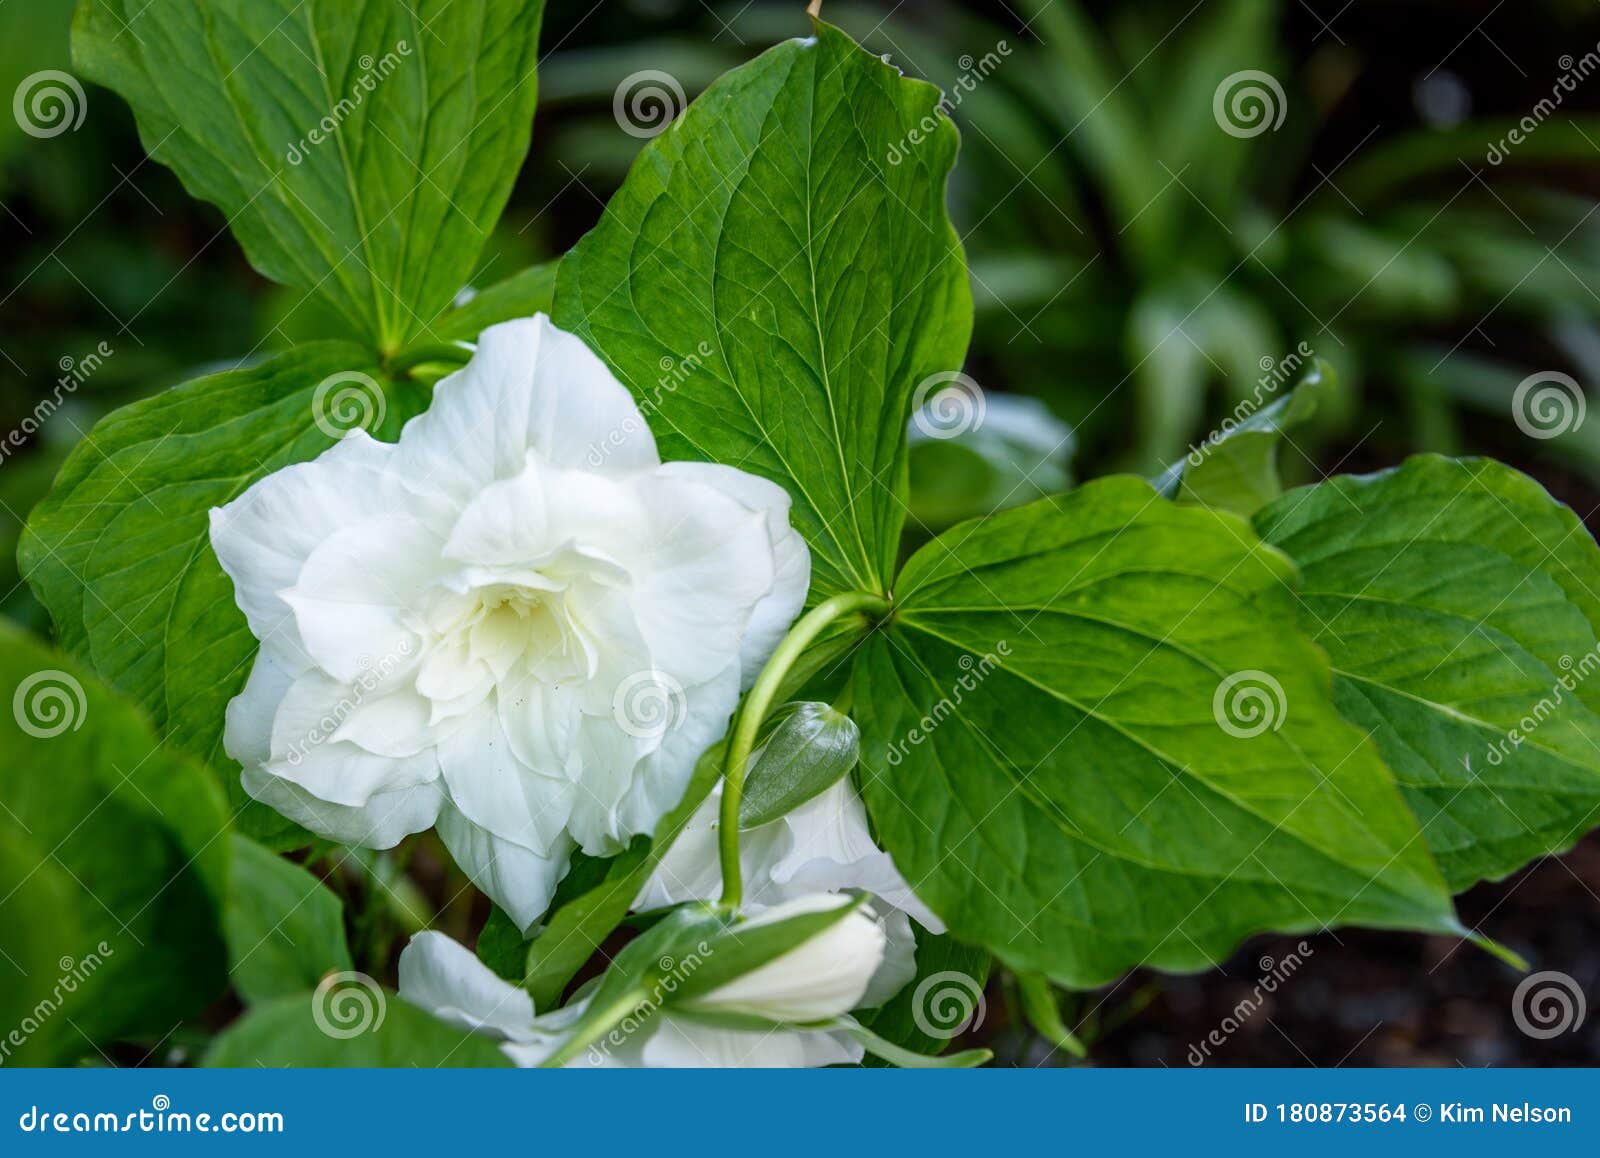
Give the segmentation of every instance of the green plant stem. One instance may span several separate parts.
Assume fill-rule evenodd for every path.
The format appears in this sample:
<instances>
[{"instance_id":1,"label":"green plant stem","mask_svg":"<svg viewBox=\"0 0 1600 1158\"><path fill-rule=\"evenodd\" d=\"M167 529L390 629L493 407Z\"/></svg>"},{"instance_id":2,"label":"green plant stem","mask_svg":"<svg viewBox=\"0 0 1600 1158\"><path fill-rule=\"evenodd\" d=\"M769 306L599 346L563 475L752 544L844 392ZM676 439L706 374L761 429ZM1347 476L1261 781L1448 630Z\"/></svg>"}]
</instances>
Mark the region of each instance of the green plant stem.
<instances>
[{"instance_id":1,"label":"green plant stem","mask_svg":"<svg viewBox=\"0 0 1600 1158\"><path fill-rule=\"evenodd\" d=\"M721 905L734 910L742 903L742 881L738 833L742 790L748 762L761 726L771 710L788 671L826 627L840 617L857 611L886 615L891 603L883 596L861 592L847 592L830 597L796 621L767 662L744 701L731 731L724 760L718 841L723 885Z\"/></svg>"},{"instance_id":2,"label":"green plant stem","mask_svg":"<svg viewBox=\"0 0 1600 1158\"><path fill-rule=\"evenodd\" d=\"M387 360L386 369L395 376L404 375L417 366L430 363L465 364L475 352L471 344L456 342L420 343L399 351Z\"/></svg>"}]
</instances>

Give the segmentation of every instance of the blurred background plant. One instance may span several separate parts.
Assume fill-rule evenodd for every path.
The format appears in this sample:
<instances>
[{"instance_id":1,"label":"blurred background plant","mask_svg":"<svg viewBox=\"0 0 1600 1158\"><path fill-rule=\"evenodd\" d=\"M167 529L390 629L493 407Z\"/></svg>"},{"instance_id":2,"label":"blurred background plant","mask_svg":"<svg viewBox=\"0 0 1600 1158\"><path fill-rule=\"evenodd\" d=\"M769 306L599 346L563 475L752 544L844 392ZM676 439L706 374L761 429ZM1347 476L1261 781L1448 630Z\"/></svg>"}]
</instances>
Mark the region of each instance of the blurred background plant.
<instances>
[{"instance_id":1,"label":"blurred background plant","mask_svg":"<svg viewBox=\"0 0 1600 1158\"><path fill-rule=\"evenodd\" d=\"M965 375L927 385L914 418L910 538L1115 468L1154 474L1218 428L1267 404L1316 357L1336 370L1309 419L1286 438L1282 466L1291 481L1390 463L1415 449L1491 453L1525 469L1586 515L1600 505L1600 421L1582 422L1583 385L1600 381L1600 22L1593 0L1357 0L1322 5L1311 0L826 0L825 15L910 73L941 84L964 139L951 205L970 257L979 320ZM0 2L0 84L14 99L0 132L0 611L43 633L49 627L14 570L15 536L67 453L103 413L237 355L340 332L341 323L249 269L216 211L191 199L168 171L148 161L125 104L104 91L63 88L72 0ZM550 0L532 156L472 285L481 288L562 253L592 225L641 146L720 73L806 27L800 0ZM1382 965L1381 993L1306 984L1274 1015L1297 1042L1325 1042L1329 1061L1421 1058L1545 1061L1497 1029L1489 1056L1469 996L1514 986L1501 966L1436 944L1410 951L1383 934L1341 935L1340 962L1355 953ZM1071 998L1059 1011L1103 1059L1180 1064L1185 1024L1202 1031L1228 1008L1230 991L1213 977L1174 982L1135 977L1106 995ZM405 894L397 928L427 905L464 938L483 921L449 862L423 848L403 866L382 858L351 876L350 887ZM1499 927L1519 950L1554 936L1561 886L1582 886L1591 905L1600 874L1586 846L1546 878L1481 888L1465 904L1489 910L1514 889L1527 916ZM1003 978L990 987L995 1016L975 1033L1015 1062L1054 1057L1040 995ZM1512 402L1530 376L1568 375L1567 410L1542 428ZM1235 1060L1295 1061L1263 1018L1235 1043ZM77 104L65 126L31 121L29 100L51 85ZM358 937L380 959L395 930L378 927ZM1254 949L1219 973L1251 975ZM1600 961L1596 951L1567 946L1562 959Z\"/></svg>"}]
</instances>

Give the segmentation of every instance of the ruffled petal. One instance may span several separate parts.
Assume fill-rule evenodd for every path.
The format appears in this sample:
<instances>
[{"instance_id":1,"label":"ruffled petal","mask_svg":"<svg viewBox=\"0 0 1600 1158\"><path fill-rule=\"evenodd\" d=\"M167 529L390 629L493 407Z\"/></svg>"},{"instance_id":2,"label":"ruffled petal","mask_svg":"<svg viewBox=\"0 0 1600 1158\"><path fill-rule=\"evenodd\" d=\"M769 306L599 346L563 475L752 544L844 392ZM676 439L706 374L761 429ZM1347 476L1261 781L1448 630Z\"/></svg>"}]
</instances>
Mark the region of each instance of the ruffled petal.
<instances>
[{"instance_id":1,"label":"ruffled petal","mask_svg":"<svg viewBox=\"0 0 1600 1158\"><path fill-rule=\"evenodd\" d=\"M753 511L764 512L774 560L772 589L754 606L741 643L742 686L747 690L804 606L810 584L810 558L808 546L790 523L791 497L782 487L758 476L721 464L673 461L660 468L664 475L684 478L714 488L735 499Z\"/></svg>"},{"instance_id":2,"label":"ruffled petal","mask_svg":"<svg viewBox=\"0 0 1600 1158\"><path fill-rule=\"evenodd\" d=\"M295 583L308 556L335 531L406 507L412 500L389 467L394 446L375 441L362 431L355 431L314 461L291 465L262 478L231 503L210 511L210 538L222 566L234 584L236 600L257 639L268 639L280 631L291 613L278 594Z\"/></svg>"},{"instance_id":3,"label":"ruffled petal","mask_svg":"<svg viewBox=\"0 0 1600 1158\"><path fill-rule=\"evenodd\" d=\"M635 581L631 599L636 620L658 666L686 685L708 680L739 659L752 609L771 592L774 580L774 558L765 512L753 510L715 488L684 478L665 467L629 481L647 512L648 533L623 556Z\"/></svg>"},{"instance_id":4,"label":"ruffled petal","mask_svg":"<svg viewBox=\"0 0 1600 1158\"><path fill-rule=\"evenodd\" d=\"M293 586L280 592L282 600L292 608L303 645L315 662L332 676L350 683L377 666L391 672L405 671L420 656L423 641L417 633L414 610L427 586L441 575L440 538L431 528L405 514L383 516L334 532L312 551Z\"/></svg>"},{"instance_id":5,"label":"ruffled petal","mask_svg":"<svg viewBox=\"0 0 1600 1158\"><path fill-rule=\"evenodd\" d=\"M261 767L245 765L241 780L247 794L311 831L337 843L372 849L389 849L409 835L433 827L444 799L439 780L375 794L359 807L330 803Z\"/></svg>"},{"instance_id":6,"label":"ruffled petal","mask_svg":"<svg viewBox=\"0 0 1600 1158\"><path fill-rule=\"evenodd\" d=\"M465 818L448 803L440 809L436 831L458 865L479 889L499 905L525 934L545 913L560 881L568 871L573 845L569 839L560 838L547 856L539 854L523 846L501 838Z\"/></svg>"},{"instance_id":7,"label":"ruffled petal","mask_svg":"<svg viewBox=\"0 0 1600 1158\"><path fill-rule=\"evenodd\" d=\"M401 998L458 1027L524 1043L533 1037L534 1007L527 991L500 978L472 952L442 933L427 930L414 936L400 955L398 966L398 990Z\"/></svg>"},{"instance_id":8,"label":"ruffled petal","mask_svg":"<svg viewBox=\"0 0 1600 1158\"><path fill-rule=\"evenodd\" d=\"M512 477L521 469L530 449L554 465L602 473L625 474L659 464L653 438L628 392L581 340L554 327L544 315L493 326L480 335L476 352L466 367L437 384L430 409L407 424L400 439L397 461L405 478L452 495L462 506L491 482Z\"/></svg>"},{"instance_id":9,"label":"ruffled petal","mask_svg":"<svg viewBox=\"0 0 1600 1158\"><path fill-rule=\"evenodd\" d=\"M501 840L519 846L540 858L558 857L564 862L571 843L565 836L577 789L571 780L543 775L525 765L517 756L494 715L485 713L470 717L438 746L437 755L454 809L467 821Z\"/></svg>"}]
</instances>

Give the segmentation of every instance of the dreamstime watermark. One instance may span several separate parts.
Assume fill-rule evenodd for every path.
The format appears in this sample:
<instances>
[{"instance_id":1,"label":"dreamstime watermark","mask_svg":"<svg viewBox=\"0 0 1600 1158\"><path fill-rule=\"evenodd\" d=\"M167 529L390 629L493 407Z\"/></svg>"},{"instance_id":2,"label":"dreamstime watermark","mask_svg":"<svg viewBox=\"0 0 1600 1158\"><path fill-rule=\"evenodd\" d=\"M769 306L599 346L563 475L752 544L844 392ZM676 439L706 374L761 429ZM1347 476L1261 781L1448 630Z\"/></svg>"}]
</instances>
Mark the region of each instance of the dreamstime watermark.
<instances>
[{"instance_id":1,"label":"dreamstime watermark","mask_svg":"<svg viewBox=\"0 0 1600 1158\"><path fill-rule=\"evenodd\" d=\"M1269 73L1255 69L1247 69L1230 74L1219 83L1213 95L1213 114L1218 126L1230 135L1239 138L1252 138L1270 130L1275 132L1282 124L1287 114L1287 99L1280 83Z\"/></svg>"},{"instance_id":2,"label":"dreamstime watermark","mask_svg":"<svg viewBox=\"0 0 1600 1158\"><path fill-rule=\"evenodd\" d=\"M691 353L680 357L662 356L657 363L661 373L648 397L635 399L638 413L631 413L619 426L608 432L606 436L588 447L587 461L590 466L598 468L616 451L642 432L649 434L648 420L659 410L664 398L676 392L682 384L702 369L707 359L712 358L716 351L709 341L702 340Z\"/></svg>"},{"instance_id":3,"label":"dreamstime watermark","mask_svg":"<svg viewBox=\"0 0 1600 1158\"><path fill-rule=\"evenodd\" d=\"M15 721L23 732L37 739L52 739L70 730L75 732L82 726L87 710L86 694L81 683L69 673L58 669L48 669L31 674L20 682L15 691L12 704Z\"/></svg>"},{"instance_id":4,"label":"dreamstime watermark","mask_svg":"<svg viewBox=\"0 0 1600 1158\"><path fill-rule=\"evenodd\" d=\"M4 1063L15 1051L19 1050L54 1017L69 997L85 984L116 951L106 940L101 940L90 952L77 959L64 955L58 962L60 974L50 994L34 1005L17 1026L13 1027L0 1042L0 1064Z\"/></svg>"},{"instance_id":5,"label":"dreamstime watermark","mask_svg":"<svg viewBox=\"0 0 1600 1158\"><path fill-rule=\"evenodd\" d=\"M988 78L1013 51L1007 40L1002 39L979 59L967 53L958 59L958 66L962 71L948 91L943 92L933 111L921 118L902 139L891 146L885 158L891 166L897 166L909 156L912 150L934 136L941 124L940 115L952 121L954 112L980 83Z\"/></svg>"},{"instance_id":6,"label":"dreamstime watermark","mask_svg":"<svg viewBox=\"0 0 1600 1158\"><path fill-rule=\"evenodd\" d=\"M617 125L631 136L641 139L649 139L663 132L676 118L688 103L684 89L677 79L669 73L656 69L646 69L632 73L621 81L614 92L613 112Z\"/></svg>"},{"instance_id":7,"label":"dreamstime watermark","mask_svg":"<svg viewBox=\"0 0 1600 1158\"><path fill-rule=\"evenodd\" d=\"M1522 380L1515 389L1512 398L1512 417L1519 430L1530 438L1546 440L1580 429L1586 415L1586 394L1582 386L1569 375L1554 371L1541 371Z\"/></svg>"},{"instance_id":8,"label":"dreamstime watermark","mask_svg":"<svg viewBox=\"0 0 1600 1158\"><path fill-rule=\"evenodd\" d=\"M588 1055L589 1065L602 1066L613 1051L625 1044L705 963L713 953L712 947L703 939L688 953L680 957L664 956L657 962L660 977L649 993L601 1038L589 1046Z\"/></svg>"},{"instance_id":9,"label":"dreamstime watermark","mask_svg":"<svg viewBox=\"0 0 1600 1158\"><path fill-rule=\"evenodd\" d=\"M369 696L385 686L393 675L407 665L415 648L409 639L401 639L394 651L374 662L367 656L360 657L360 671L346 693L327 711L321 715L301 737L289 746L283 759L292 767L298 767L313 749L335 738L339 730L359 709Z\"/></svg>"},{"instance_id":10,"label":"dreamstime watermark","mask_svg":"<svg viewBox=\"0 0 1600 1158\"><path fill-rule=\"evenodd\" d=\"M31 439L61 407L66 399L77 391L115 352L109 342L101 341L88 353L75 358L65 354L57 361L60 374L51 395L38 401L31 412L0 442L0 464L27 445Z\"/></svg>"},{"instance_id":11,"label":"dreamstime watermark","mask_svg":"<svg viewBox=\"0 0 1600 1158\"><path fill-rule=\"evenodd\" d=\"M87 114L86 94L80 82L70 74L60 70L48 69L35 72L24 78L14 92L13 111L17 125L29 135L43 140L80 128Z\"/></svg>"},{"instance_id":12,"label":"dreamstime watermark","mask_svg":"<svg viewBox=\"0 0 1600 1158\"><path fill-rule=\"evenodd\" d=\"M317 1028L328 1037L340 1040L348 1040L380 1029L386 1017L388 999L380 986L370 975L351 970L332 973L323 978L313 993L312 1016Z\"/></svg>"},{"instance_id":13,"label":"dreamstime watermark","mask_svg":"<svg viewBox=\"0 0 1600 1158\"><path fill-rule=\"evenodd\" d=\"M1596 672L1600 670L1600 643L1575 659L1569 655L1562 655L1557 662L1562 671L1546 695L1542 696L1503 736L1487 745L1487 759L1491 765L1499 766L1560 708L1568 693L1573 693Z\"/></svg>"},{"instance_id":14,"label":"dreamstime watermark","mask_svg":"<svg viewBox=\"0 0 1600 1158\"><path fill-rule=\"evenodd\" d=\"M1215 721L1230 736L1245 739L1257 737L1269 730L1278 731L1287 715L1287 701L1285 692L1278 680L1269 673L1254 668L1231 673L1219 683L1213 695L1212 710Z\"/></svg>"},{"instance_id":15,"label":"dreamstime watermark","mask_svg":"<svg viewBox=\"0 0 1600 1158\"><path fill-rule=\"evenodd\" d=\"M682 724L687 715L687 699L685 690L679 681L667 673L652 669L629 674L616 688L613 698L613 718L618 725L627 735L643 739L657 739Z\"/></svg>"},{"instance_id":16,"label":"dreamstime watermark","mask_svg":"<svg viewBox=\"0 0 1600 1158\"><path fill-rule=\"evenodd\" d=\"M150 1107L122 1113L103 1111L57 1111L33 1104L19 1116L18 1127L24 1133L91 1134L285 1133L284 1114L274 1111L224 1111L219 1113L172 1111L170 1097L159 1093L151 1099Z\"/></svg>"},{"instance_id":17,"label":"dreamstime watermark","mask_svg":"<svg viewBox=\"0 0 1600 1158\"><path fill-rule=\"evenodd\" d=\"M1228 437L1259 410L1286 384L1295 380L1304 364L1315 356L1312 348L1303 339L1284 358L1276 359L1263 354L1258 363L1261 373L1249 397L1240 400L1212 433L1200 443L1191 446L1186 457L1191 466L1200 467L1207 452Z\"/></svg>"},{"instance_id":18,"label":"dreamstime watermark","mask_svg":"<svg viewBox=\"0 0 1600 1158\"><path fill-rule=\"evenodd\" d=\"M1486 162L1496 167L1508 157L1513 148L1522 144L1563 104L1567 95L1575 92L1580 83L1600 69L1600 43L1577 59L1570 54L1563 54L1557 62L1562 71L1552 86L1550 96L1541 98L1500 140L1490 142L1486 155Z\"/></svg>"},{"instance_id":19,"label":"dreamstime watermark","mask_svg":"<svg viewBox=\"0 0 1600 1158\"><path fill-rule=\"evenodd\" d=\"M987 1010L982 984L974 977L960 971L948 970L931 974L918 983L912 997L912 1015L915 1026L923 1033L938 1040L947 1041L970 1029L975 1029L983 1025Z\"/></svg>"},{"instance_id":20,"label":"dreamstime watermark","mask_svg":"<svg viewBox=\"0 0 1600 1158\"><path fill-rule=\"evenodd\" d=\"M1265 955L1257 962L1260 975L1251 991L1199 1042L1190 1045L1186 1059L1191 1066L1199 1067L1209 1060L1214 1049L1220 1048L1262 1008L1268 998L1290 979L1315 952L1308 942L1302 940L1280 960Z\"/></svg>"},{"instance_id":21,"label":"dreamstime watermark","mask_svg":"<svg viewBox=\"0 0 1600 1158\"><path fill-rule=\"evenodd\" d=\"M413 50L408 41L403 39L396 42L395 47L377 59L366 53L356 61L362 71L351 86L349 93L338 101L305 136L290 144L284 158L292 166L297 166L303 162L312 150L334 136L341 126L364 102L366 97L375 91L379 84L398 70L404 59L412 55Z\"/></svg>"},{"instance_id":22,"label":"dreamstime watermark","mask_svg":"<svg viewBox=\"0 0 1600 1158\"><path fill-rule=\"evenodd\" d=\"M984 392L977 382L961 372L945 371L926 377L915 389L912 400L912 427L914 432L926 438L940 440L955 438L978 429L986 418L987 404Z\"/></svg>"},{"instance_id":23,"label":"dreamstime watermark","mask_svg":"<svg viewBox=\"0 0 1600 1158\"><path fill-rule=\"evenodd\" d=\"M1543 971L1526 976L1518 985L1512 997L1512 1015L1517 1028L1528 1037L1547 1041L1568 1032L1578 1032L1586 1018L1586 999L1582 988L1572 976L1558 971Z\"/></svg>"},{"instance_id":24,"label":"dreamstime watermark","mask_svg":"<svg viewBox=\"0 0 1600 1158\"><path fill-rule=\"evenodd\" d=\"M958 709L967 695L976 690L1012 653L1008 640L1000 640L993 651L975 659L971 654L963 654L957 662L963 673L957 678L949 695L944 696L899 740L890 746L885 757L891 766L898 766L913 748L920 746Z\"/></svg>"},{"instance_id":25,"label":"dreamstime watermark","mask_svg":"<svg viewBox=\"0 0 1600 1158\"><path fill-rule=\"evenodd\" d=\"M379 383L371 376L359 371L343 371L325 378L314 390L312 402L313 420L318 429L330 438L341 440L359 429L370 431L380 426L385 419L387 406L385 395Z\"/></svg>"}]
</instances>

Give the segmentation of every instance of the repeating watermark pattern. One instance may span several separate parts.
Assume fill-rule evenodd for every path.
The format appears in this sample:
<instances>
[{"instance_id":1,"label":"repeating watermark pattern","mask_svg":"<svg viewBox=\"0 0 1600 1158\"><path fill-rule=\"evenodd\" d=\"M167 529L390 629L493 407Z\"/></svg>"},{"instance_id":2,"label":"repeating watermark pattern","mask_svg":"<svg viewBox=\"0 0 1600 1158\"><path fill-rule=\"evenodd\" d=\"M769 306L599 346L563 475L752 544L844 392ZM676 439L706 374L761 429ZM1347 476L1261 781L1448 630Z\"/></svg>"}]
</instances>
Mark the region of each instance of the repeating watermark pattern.
<instances>
[{"instance_id":1,"label":"repeating watermark pattern","mask_svg":"<svg viewBox=\"0 0 1600 1158\"><path fill-rule=\"evenodd\" d=\"M14 93L13 112L17 124L25 133L40 139L51 138L81 128L87 113L86 94L80 82L70 74L60 70L48 69L32 73L21 81Z\"/></svg>"},{"instance_id":2,"label":"repeating watermark pattern","mask_svg":"<svg viewBox=\"0 0 1600 1158\"><path fill-rule=\"evenodd\" d=\"M926 377L915 389L912 400L914 430L927 438L943 440L955 438L980 428L986 415L986 397L978 383L963 373L955 371L945 371Z\"/></svg>"},{"instance_id":3,"label":"repeating watermark pattern","mask_svg":"<svg viewBox=\"0 0 1600 1158\"><path fill-rule=\"evenodd\" d=\"M1512 414L1514 422L1522 433L1534 439L1546 440L1580 429L1586 415L1586 394L1582 386L1569 375L1555 371L1542 371L1525 378L1515 389L1512 400Z\"/></svg>"},{"instance_id":4,"label":"repeating watermark pattern","mask_svg":"<svg viewBox=\"0 0 1600 1158\"><path fill-rule=\"evenodd\" d=\"M630 414L622 424L608 432L604 438L589 445L587 459L589 465L598 468L616 451L642 432L649 434L649 421L658 412L664 398L675 393L680 386L703 368L705 362L714 355L715 349L709 341L701 340L692 353L679 357L664 355L657 362L662 373L647 397L635 392L638 415Z\"/></svg>"},{"instance_id":5,"label":"repeating watermark pattern","mask_svg":"<svg viewBox=\"0 0 1600 1158\"><path fill-rule=\"evenodd\" d=\"M961 56L957 62L961 72L948 91L943 92L933 111L923 117L901 140L890 146L885 160L892 166L897 166L905 160L915 148L933 136L941 125L940 116L951 119L966 97L991 75L1013 51L1007 40L996 41L995 47L977 59L969 54Z\"/></svg>"},{"instance_id":6,"label":"repeating watermark pattern","mask_svg":"<svg viewBox=\"0 0 1600 1158\"><path fill-rule=\"evenodd\" d=\"M360 657L360 672L347 692L306 731L304 735L290 745L284 758L289 765L298 768L313 749L335 738L339 730L355 713L372 693L385 686L392 676L406 666L414 651L411 640L401 639L394 652L383 657L375 663L367 656Z\"/></svg>"},{"instance_id":7,"label":"repeating watermark pattern","mask_svg":"<svg viewBox=\"0 0 1600 1158\"><path fill-rule=\"evenodd\" d=\"M1231 412L1205 440L1191 446L1186 457L1191 466L1200 467L1207 452L1229 436L1242 424L1261 409L1286 384L1295 380L1304 364L1315 356L1314 350L1304 341L1300 341L1296 347L1280 360L1264 354L1258 364L1262 374L1257 380L1250 396L1239 401Z\"/></svg>"},{"instance_id":8,"label":"repeating watermark pattern","mask_svg":"<svg viewBox=\"0 0 1600 1158\"><path fill-rule=\"evenodd\" d=\"M379 383L371 376L359 371L343 371L330 376L319 383L314 392L312 401L313 419L318 429L332 439L343 439L358 429L370 431L382 425L387 411L386 397Z\"/></svg>"},{"instance_id":9,"label":"repeating watermark pattern","mask_svg":"<svg viewBox=\"0 0 1600 1158\"><path fill-rule=\"evenodd\" d=\"M329 1038L348 1040L380 1029L386 1017L387 999L380 985L370 975L357 971L338 971L323 978L313 993L312 1015L317 1028Z\"/></svg>"},{"instance_id":10,"label":"repeating watermark pattern","mask_svg":"<svg viewBox=\"0 0 1600 1158\"><path fill-rule=\"evenodd\" d=\"M1307 959L1314 955L1314 949L1303 939L1290 952L1280 959L1264 956L1258 961L1259 977L1251 991L1199 1042L1190 1044L1186 1059L1191 1066L1198 1067L1210 1059L1213 1051L1221 1047L1262 1008L1268 998L1277 992L1302 966Z\"/></svg>"},{"instance_id":11,"label":"repeating watermark pattern","mask_svg":"<svg viewBox=\"0 0 1600 1158\"><path fill-rule=\"evenodd\" d=\"M285 158L289 165L297 166L303 162L312 150L333 137L343 123L361 107L367 97L375 91L380 83L398 70L404 60L412 55L413 50L408 40L398 40L394 48L378 58L370 54L363 55L356 61L361 71L348 92L305 136L289 145Z\"/></svg>"},{"instance_id":12,"label":"repeating watermark pattern","mask_svg":"<svg viewBox=\"0 0 1600 1158\"><path fill-rule=\"evenodd\" d=\"M960 971L948 970L932 974L922 980L913 992L912 1013L914 1023L921 1032L938 1040L949 1040L970 1029L976 1029L983 1024L987 1011L983 988L978 980Z\"/></svg>"},{"instance_id":13,"label":"repeating watermark pattern","mask_svg":"<svg viewBox=\"0 0 1600 1158\"><path fill-rule=\"evenodd\" d=\"M1275 131L1281 126L1287 114L1287 100L1283 89L1275 77L1261 70L1247 69L1228 75L1215 89L1213 99L1213 114L1217 124L1229 135L1239 138L1252 138L1270 130Z\"/></svg>"},{"instance_id":14,"label":"repeating watermark pattern","mask_svg":"<svg viewBox=\"0 0 1600 1158\"><path fill-rule=\"evenodd\" d=\"M1547 1040L1581 1028L1586 1018L1586 999L1583 990L1572 976L1558 971L1543 971L1526 976L1518 985L1512 997L1512 1015L1517 1028L1527 1036L1541 1040Z\"/></svg>"},{"instance_id":15,"label":"repeating watermark pattern","mask_svg":"<svg viewBox=\"0 0 1600 1158\"><path fill-rule=\"evenodd\" d=\"M1230 674L1219 683L1213 696L1212 711L1217 724L1230 736L1245 739L1257 737L1269 730L1276 732L1280 729L1287 714L1286 694L1278 680L1269 673L1254 669L1247 669Z\"/></svg>"},{"instance_id":16,"label":"repeating watermark pattern","mask_svg":"<svg viewBox=\"0 0 1600 1158\"><path fill-rule=\"evenodd\" d=\"M78 959L64 955L58 962L60 974L50 994L38 1002L0 1042L0 1064L2 1064L55 1016L67 999L90 980L108 958L114 956L116 950L103 939L88 953Z\"/></svg>"},{"instance_id":17,"label":"repeating watermark pattern","mask_svg":"<svg viewBox=\"0 0 1600 1158\"><path fill-rule=\"evenodd\" d=\"M1497 166L1505 160L1513 149L1523 143L1551 116L1563 105L1566 96L1576 91L1580 83L1600 69L1600 43L1577 59L1565 53L1558 60L1558 66L1562 71L1552 86L1550 96L1542 98L1500 139L1489 144L1485 159L1490 165Z\"/></svg>"},{"instance_id":18,"label":"repeating watermark pattern","mask_svg":"<svg viewBox=\"0 0 1600 1158\"><path fill-rule=\"evenodd\" d=\"M631 674L618 684L613 697L613 717L621 729L634 738L657 739L682 724L687 715L688 708L686 693L681 683L669 674L652 669Z\"/></svg>"},{"instance_id":19,"label":"repeating watermark pattern","mask_svg":"<svg viewBox=\"0 0 1600 1158\"><path fill-rule=\"evenodd\" d=\"M1535 703L1501 739L1491 742L1487 750L1487 758L1490 764L1498 767L1562 706L1568 693L1572 693L1600 668L1600 643L1585 652L1575 661L1570 655L1562 655L1557 662L1562 671L1548 693Z\"/></svg>"},{"instance_id":20,"label":"repeating watermark pattern","mask_svg":"<svg viewBox=\"0 0 1600 1158\"><path fill-rule=\"evenodd\" d=\"M669 73L656 69L645 69L633 73L623 79L614 92L613 112L617 125L632 137L648 140L664 131L687 105L686 93L678 80Z\"/></svg>"},{"instance_id":21,"label":"repeating watermark pattern","mask_svg":"<svg viewBox=\"0 0 1600 1158\"><path fill-rule=\"evenodd\" d=\"M899 740L890 746L886 755L887 763L896 767L902 762L912 749L921 745L951 716L964 701L967 695L976 690L1012 653L1008 640L1000 640L993 650L976 659L970 654L963 654L957 662L963 674L956 679L949 694L943 697Z\"/></svg>"},{"instance_id":22,"label":"repeating watermark pattern","mask_svg":"<svg viewBox=\"0 0 1600 1158\"><path fill-rule=\"evenodd\" d=\"M87 710L85 691L79 681L68 672L55 669L47 669L28 676L17 686L13 698L13 711L16 722L22 731L37 739L52 739L70 730L75 732L82 726Z\"/></svg>"},{"instance_id":23,"label":"repeating watermark pattern","mask_svg":"<svg viewBox=\"0 0 1600 1158\"><path fill-rule=\"evenodd\" d=\"M0 444L0 464L27 445L31 439L61 407L66 399L77 391L115 352L109 342L101 341L89 353L76 358L66 354L60 358L58 364L61 373L50 396L41 399Z\"/></svg>"},{"instance_id":24,"label":"repeating watermark pattern","mask_svg":"<svg viewBox=\"0 0 1600 1158\"><path fill-rule=\"evenodd\" d=\"M664 955L658 962L660 977L650 993L635 1006L603 1037L590 1046L587 1057L589 1065L602 1066L612 1053L649 1022L650 1018L704 965L715 950L703 939L688 953L679 958Z\"/></svg>"}]
</instances>

